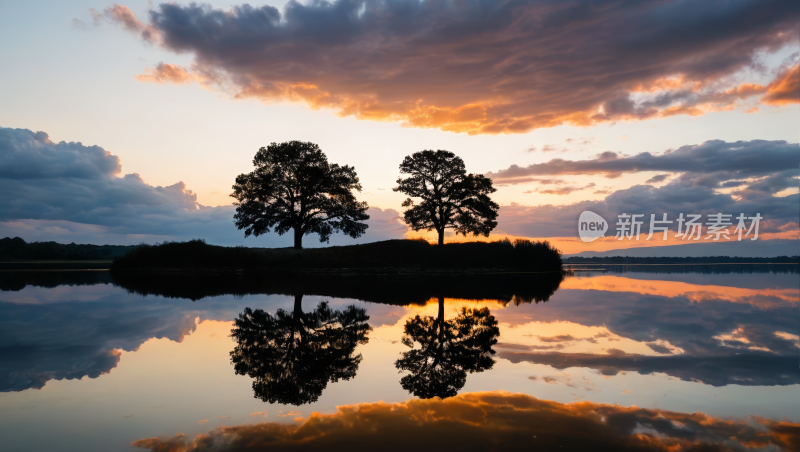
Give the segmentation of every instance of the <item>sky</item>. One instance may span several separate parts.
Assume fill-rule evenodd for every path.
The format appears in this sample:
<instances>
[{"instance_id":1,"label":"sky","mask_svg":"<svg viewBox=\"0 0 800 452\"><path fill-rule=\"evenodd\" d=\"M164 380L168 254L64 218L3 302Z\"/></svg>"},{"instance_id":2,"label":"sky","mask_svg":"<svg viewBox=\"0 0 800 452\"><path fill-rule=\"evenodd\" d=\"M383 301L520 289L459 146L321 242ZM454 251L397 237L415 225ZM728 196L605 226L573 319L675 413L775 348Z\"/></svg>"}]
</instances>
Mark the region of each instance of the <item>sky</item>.
<instances>
[{"instance_id":1,"label":"sky","mask_svg":"<svg viewBox=\"0 0 800 452\"><path fill-rule=\"evenodd\" d=\"M511 238L549 239L566 254L687 243L670 232L667 240L615 240L613 227L619 214L699 214L761 215L760 236L745 253L756 254L761 240L785 240L798 255L798 165L800 161L800 40L797 27L800 4L782 1L690 2L421 1L417 0L229 3L87 2L0 2L0 83L0 235L62 242L127 244L202 237L217 245L290 246L292 237L273 234L247 238L233 226L231 188L237 174L251 171L254 152L272 142L300 140L318 143L331 162L355 166L364 189L357 197L370 205L369 231L358 240L334 235L331 245L433 235L409 230L401 221L403 194L392 192L403 157L424 149L447 149L463 159L469 172L490 176L498 190L492 197L500 206L499 224L488 239ZM587 244L577 239L577 217L585 209L599 214L612 226L606 238ZM305 246L322 245L313 237L305 238ZM713 248L713 239L693 244Z\"/></svg>"}]
</instances>

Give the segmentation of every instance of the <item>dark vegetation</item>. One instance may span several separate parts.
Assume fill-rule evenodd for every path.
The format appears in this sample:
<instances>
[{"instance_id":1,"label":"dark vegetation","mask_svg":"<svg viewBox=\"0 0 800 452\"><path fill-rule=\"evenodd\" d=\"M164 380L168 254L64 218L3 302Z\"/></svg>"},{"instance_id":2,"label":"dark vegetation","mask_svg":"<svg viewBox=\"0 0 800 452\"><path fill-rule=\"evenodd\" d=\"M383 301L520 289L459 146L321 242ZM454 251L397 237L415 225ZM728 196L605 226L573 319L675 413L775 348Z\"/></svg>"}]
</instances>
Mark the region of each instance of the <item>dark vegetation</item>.
<instances>
[{"instance_id":1,"label":"dark vegetation","mask_svg":"<svg viewBox=\"0 0 800 452\"><path fill-rule=\"evenodd\" d=\"M765 258L732 257L722 256L696 257L636 257L619 256L615 257L570 257L562 259L565 264L740 264L749 263L753 264L774 263L800 263L800 256L784 256Z\"/></svg>"},{"instance_id":2,"label":"dark vegetation","mask_svg":"<svg viewBox=\"0 0 800 452\"><path fill-rule=\"evenodd\" d=\"M134 246L103 245L75 244L61 244L53 241L28 243L20 237L7 238L0 239L0 259L31 260L110 260L135 248Z\"/></svg>"},{"instance_id":3,"label":"dark vegetation","mask_svg":"<svg viewBox=\"0 0 800 452\"><path fill-rule=\"evenodd\" d=\"M309 249L295 249L291 248L269 249L212 246L201 240L193 240L188 242L166 242L155 245L140 245L114 261L111 268L112 272L160 272L164 270L176 270L200 272L222 272L247 271L268 274L313 269L352 269L352 271L375 272L428 269L458 269L465 270L488 269L508 269L541 272L560 272L562 268L560 252L546 242L533 242L528 240L484 242L450 243L442 246L433 246L423 240L393 240L357 245Z\"/></svg>"}]
</instances>

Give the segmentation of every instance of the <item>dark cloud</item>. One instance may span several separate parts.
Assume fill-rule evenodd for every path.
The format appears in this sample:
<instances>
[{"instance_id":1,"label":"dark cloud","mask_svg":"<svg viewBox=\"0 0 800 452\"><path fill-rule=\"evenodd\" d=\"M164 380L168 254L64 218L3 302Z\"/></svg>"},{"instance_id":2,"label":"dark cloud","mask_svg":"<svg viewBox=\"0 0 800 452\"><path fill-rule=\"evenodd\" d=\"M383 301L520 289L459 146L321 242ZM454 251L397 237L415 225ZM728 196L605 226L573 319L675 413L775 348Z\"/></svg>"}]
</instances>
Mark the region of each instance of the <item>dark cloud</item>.
<instances>
[{"instance_id":1,"label":"dark cloud","mask_svg":"<svg viewBox=\"0 0 800 452\"><path fill-rule=\"evenodd\" d=\"M671 349L663 345L655 343L646 343L647 347L656 352L662 354L672 354L672 353Z\"/></svg>"},{"instance_id":2,"label":"dark cloud","mask_svg":"<svg viewBox=\"0 0 800 452\"><path fill-rule=\"evenodd\" d=\"M216 428L191 440L182 434L171 437L162 436L134 441L132 446L153 451L187 452L193 451L320 450L349 449L354 443L367 450L405 451L409 449L441 444L452 450L497 450L510 449L647 451L688 450L739 450L772 447L789 452L800 440L800 425L755 417L740 421L723 420L700 413L692 414L585 402L569 404L540 400L528 395L499 392L464 393L448 399L411 400L401 403L369 403L341 406L332 414L314 414L301 422L293 424L263 423Z\"/></svg>"},{"instance_id":3,"label":"dark cloud","mask_svg":"<svg viewBox=\"0 0 800 452\"><path fill-rule=\"evenodd\" d=\"M582 211L591 211L597 213L611 223L607 236L614 237L617 215L624 213L646 214L641 230L645 234L649 233L649 214L656 214L656 220L661 219L660 213L668 213L668 220L675 221L680 213L701 214L704 224L709 213L724 213L736 216L742 213L752 216L759 212L764 219L760 225L760 233L781 231L784 226L796 227L798 212L798 194L781 197L749 193L747 198L737 198L729 194L720 194L709 188L695 187L675 181L658 188L642 185L614 192L601 201L584 201L565 206L545 205L536 206L508 205L500 208L498 229L508 234L524 237L560 237L577 235L577 220ZM671 223L672 230L677 229L677 223ZM662 238L654 235L653 240Z\"/></svg>"},{"instance_id":4,"label":"dark cloud","mask_svg":"<svg viewBox=\"0 0 800 452\"><path fill-rule=\"evenodd\" d=\"M714 386L737 385L793 385L800 384L800 372L797 368L797 357L750 353L728 356L654 356L619 354L610 354L606 355L582 353L535 353L500 351L498 357L515 363L524 362L549 365L561 370L573 367L582 367L595 369L604 375L612 376L624 371L634 371L645 375L657 372L672 376L685 381L692 381Z\"/></svg>"},{"instance_id":5,"label":"dark cloud","mask_svg":"<svg viewBox=\"0 0 800 452\"><path fill-rule=\"evenodd\" d=\"M671 176L668 174L661 174L652 177L645 182L646 183L650 184L651 183L658 183L662 182Z\"/></svg>"},{"instance_id":6,"label":"dark cloud","mask_svg":"<svg viewBox=\"0 0 800 452\"><path fill-rule=\"evenodd\" d=\"M589 210L603 216L612 226L608 234L613 237L617 215L624 213L644 214L642 232L649 232L649 214L668 214L668 220L676 220L679 214L702 214L704 224L710 213L723 213L735 216L744 213L751 217L759 212L764 219L760 225L759 232L777 232L796 227L798 215L798 195L774 196L785 189L797 186L798 171L795 167L800 150L800 145L777 141L755 141L728 143L721 141L710 141L697 146L686 146L657 155L643 153L628 157L621 157L612 152L604 152L594 159L575 161L557 159L523 168L515 166L490 176L502 185L534 180L538 176L572 174L602 174L610 177L643 171L661 171L680 172L679 176L662 186L638 185L611 193L601 201L584 201L569 205L501 206L498 229L508 234L529 237L562 237L572 235L564 231L576 231L578 218L581 212ZM730 193L720 193L717 189L735 187L739 189ZM677 221L669 225L674 231L677 227Z\"/></svg>"},{"instance_id":7,"label":"dark cloud","mask_svg":"<svg viewBox=\"0 0 800 452\"><path fill-rule=\"evenodd\" d=\"M575 191L579 191L595 187L597 185L594 183L590 183L582 187L573 186L542 190L537 190L536 192L543 194L564 195L568 195Z\"/></svg>"},{"instance_id":8,"label":"dark cloud","mask_svg":"<svg viewBox=\"0 0 800 452\"><path fill-rule=\"evenodd\" d=\"M550 184L561 185L566 183L566 181L561 179L534 179L532 180L541 184L548 185Z\"/></svg>"},{"instance_id":9,"label":"dark cloud","mask_svg":"<svg viewBox=\"0 0 800 452\"><path fill-rule=\"evenodd\" d=\"M689 145L657 154L646 152L627 157L610 151L604 152L593 159L575 161L556 159L523 167L515 165L495 173L486 174L497 183L513 183L514 179L535 176L571 175L603 175L610 178L617 177L622 174L650 171L662 171L698 174L715 174L728 179L764 176L772 173L785 171L795 167L800 153L800 145L783 141L771 141L759 140L732 142L712 140L698 145Z\"/></svg>"},{"instance_id":10,"label":"dark cloud","mask_svg":"<svg viewBox=\"0 0 800 452\"><path fill-rule=\"evenodd\" d=\"M545 185L562 185L566 183L566 181L562 179L551 179L529 178L523 178L521 179L516 179L507 183L503 183L497 184L498 186L511 185L517 185L517 184L534 182ZM524 193L531 193L534 191L527 191Z\"/></svg>"},{"instance_id":11,"label":"dark cloud","mask_svg":"<svg viewBox=\"0 0 800 452\"><path fill-rule=\"evenodd\" d=\"M544 346L532 345L517 344L507 343L498 343L495 347L499 349L520 350L542 350L563 349L565 345L561 344Z\"/></svg>"},{"instance_id":12,"label":"dark cloud","mask_svg":"<svg viewBox=\"0 0 800 452\"><path fill-rule=\"evenodd\" d=\"M747 184L747 181L737 181L733 180L735 181L727 181L720 184L721 189L722 188L730 188L742 186Z\"/></svg>"},{"instance_id":13,"label":"dark cloud","mask_svg":"<svg viewBox=\"0 0 800 452\"><path fill-rule=\"evenodd\" d=\"M146 23L136 18L127 7L114 5L104 15L142 39L178 54L190 53L195 58L189 68L163 64L144 72L139 80L161 82L195 80L205 86L237 98L257 98L266 102L286 99L337 110L339 115L371 120L398 121L410 126L471 133L523 133L535 128L565 124L588 125L600 122L684 114L695 115L730 107L743 98L786 91L779 79L768 86L731 83L747 70L762 68L762 55L796 44L799 9L794 2L771 0L700 4L683 0L659 2L562 2L546 0L423 2L415 0L340 0L332 2L287 3L282 12L271 6L253 7L245 4L222 11L208 5L165 3L151 9Z\"/></svg>"},{"instance_id":14,"label":"dark cloud","mask_svg":"<svg viewBox=\"0 0 800 452\"><path fill-rule=\"evenodd\" d=\"M27 240L57 240L69 242L84 239L109 243L138 243L142 241L181 240L202 237L212 243L228 245L289 246L292 238L271 234L246 241L233 224L234 206L209 207L199 204L195 193L182 182L165 187L148 185L137 173L121 176L121 160L99 146L85 146L81 143L51 142L46 133L19 129L0 128L0 236L20 236ZM356 243L402 237L407 230L396 210L371 208L368 232ZM344 243L341 236L333 236L332 243Z\"/></svg>"},{"instance_id":15,"label":"dark cloud","mask_svg":"<svg viewBox=\"0 0 800 452\"><path fill-rule=\"evenodd\" d=\"M0 128L0 179L21 180L32 180L54 178L62 178L95 180L116 177L121 171L120 159L98 146L85 146L81 143L52 142L46 132L34 132L24 129L16 129Z\"/></svg>"},{"instance_id":16,"label":"dark cloud","mask_svg":"<svg viewBox=\"0 0 800 452\"><path fill-rule=\"evenodd\" d=\"M545 346L498 343L497 347L500 348L520 350L533 350L558 349L564 348L563 343L577 342L584 341L592 343L597 343L596 337L603 337L601 336L583 338L577 338L568 334L562 334L564 335L548 336L535 336L540 341L546 343L555 343L558 345L550 346Z\"/></svg>"},{"instance_id":17,"label":"dark cloud","mask_svg":"<svg viewBox=\"0 0 800 452\"><path fill-rule=\"evenodd\" d=\"M539 340L543 342L571 342L576 340L576 338L568 334L564 335L560 335L547 337L538 336Z\"/></svg>"}]
</instances>

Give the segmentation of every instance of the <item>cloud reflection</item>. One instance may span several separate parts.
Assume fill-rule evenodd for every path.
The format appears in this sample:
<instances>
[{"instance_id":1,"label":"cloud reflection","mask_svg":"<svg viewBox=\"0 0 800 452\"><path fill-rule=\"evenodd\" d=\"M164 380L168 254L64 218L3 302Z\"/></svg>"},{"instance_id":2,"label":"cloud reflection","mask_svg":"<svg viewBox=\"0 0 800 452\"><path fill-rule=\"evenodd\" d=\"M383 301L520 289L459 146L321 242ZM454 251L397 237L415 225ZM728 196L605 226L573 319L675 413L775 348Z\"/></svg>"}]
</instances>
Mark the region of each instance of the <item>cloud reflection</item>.
<instances>
[{"instance_id":1,"label":"cloud reflection","mask_svg":"<svg viewBox=\"0 0 800 452\"><path fill-rule=\"evenodd\" d=\"M764 386L800 384L800 373L797 356L777 356L766 354L745 353L719 356L652 356L622 353L604 354L580 353L534 353L503 351L498 353L498 357L515 363L526 362L537 364L545 364L561 370L573 367L582 367L595 369L603 375L612 376L624 371L634 371L644 375L660 372L687 381L692 381L714 386L723 386L731 384L751 386L755 385Z\"/></svg>"},{"instance_id":2,"label":"cloud reflection","mask_svg":"<svg viewBox=\"0 0 800 452\"><path fill-rule=\"evenodd\" d=\"M689 414L669 411L607 405L587 402L565 404L537 399L531 396L504 392L479 392L462 394L448 399L413 400L391 404L383 402L341 406L332 414L313 413L305 420L292 424L265 423L216 428L191 440L182 434L143 439L132 443L133 447L155 451L186 452L209 451L313 450L350 448L354 445L366 450L404 451L441 445L450 450L499 450L518 447L535 447L546 450L686 451L691 450L739 450L772 446L775 450L794 451L800 442L800 424L753 417L743 420L724 420L699 413Z\"/></svg>"},{"instance_id":3,"label":"cloud reflection","mask_svg":"<svg viewBox=\"0 0 800 452\"><path fill-rule=\"evenodd\" d=\"M165 337L178 342L196 329L195 315L179 308L159 303L127 303L113 296L111 300L56 303L45 305L17 304L0 301L0 392L24 390L30 388L41 389L50 379L79 379L85 376L96 378L110 371L117 366L122 350L130 351L135 350L148 339Z\"/></svg>"}]
</instances>

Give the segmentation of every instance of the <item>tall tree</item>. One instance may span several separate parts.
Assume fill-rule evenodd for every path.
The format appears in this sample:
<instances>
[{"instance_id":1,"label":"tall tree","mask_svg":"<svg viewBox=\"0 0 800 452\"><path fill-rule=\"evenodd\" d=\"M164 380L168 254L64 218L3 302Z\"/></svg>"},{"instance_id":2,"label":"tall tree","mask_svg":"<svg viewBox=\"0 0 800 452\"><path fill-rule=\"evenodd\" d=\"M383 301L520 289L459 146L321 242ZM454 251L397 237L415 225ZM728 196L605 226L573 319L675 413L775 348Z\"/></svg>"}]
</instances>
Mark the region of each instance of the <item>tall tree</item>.
<instances>
[{"instance_id":1,"label":"tall tree","mask_svg":"<svg viewBox=\"0 0 800 452\"><path fill-rule=\"evenodd\" d=\"M406 199L401 206L409 208L404 212L405 221L414 231L423 230L437 230L439 246L444 244L444 233L446 228L453 228L457 234L470 234L487 236L497 225L498 205L490 199L488 195L495 192L491 180L481 175L467 174L463 160L451 152L442 150L425 150L406 157L400 166L400 172L411 176L397 179L398 186L392 189L422 200L417 205L412 198Z\"/></svg>"},{"instance_id":2,"label":"tall tree","mask_svg":"<svg viewBox=\"0 0 800 452\"><path fill-rule=\"evenodd\" d=\"M267 148L261 147L253 159L254 172L238 175L231 196L237 200L234 218L237 228L245 230L245 237L269 233L272 227L279 235L294 230L294 248L302 248L302 235L317 233L321 242L328 242L333 231L339 231L353 238L361 236L369 226L361 222L369 219L367 202L357 202L352 190L362 191L354 167L330 164L318 145L309 142L291 141L282 143L271 143Z\"/></svg>"}]
</instances>

